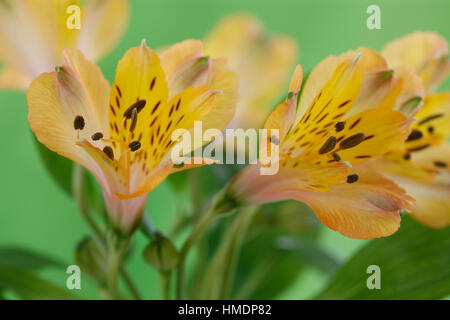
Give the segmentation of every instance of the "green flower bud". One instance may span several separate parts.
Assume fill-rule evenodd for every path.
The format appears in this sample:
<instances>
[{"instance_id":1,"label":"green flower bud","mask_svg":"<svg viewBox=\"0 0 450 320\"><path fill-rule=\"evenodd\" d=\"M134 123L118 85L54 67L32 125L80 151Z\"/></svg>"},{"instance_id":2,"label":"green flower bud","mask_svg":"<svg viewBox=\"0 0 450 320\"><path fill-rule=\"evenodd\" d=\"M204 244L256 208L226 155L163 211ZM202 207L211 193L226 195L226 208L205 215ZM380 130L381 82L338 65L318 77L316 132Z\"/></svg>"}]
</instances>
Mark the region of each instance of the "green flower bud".
<instances>
[{"instance_id":1,"label":"green flower bud","mask_svg":"<svg viewBox=\"0 0 450 320\"><path fill-rule=\"evenodd\" d=\"M152 266L161 271L169 271L177 265L178 261L178 253L176 249L171 240L166 237L160 232L156 231L153 236L152 241L148 244L143 253L144 258L147 263Z\"/></svg>"},{"instance_id":2,"label":"green flower bud","mask_svg":"<svg viewBox=\"0 0 450 320\"><path fill-rule=\"evenodd\" d=\"M75 254L75 261L82 271L87 273L87 274L101 283L105 283L106 281L107 267L108 269L107 260L106 249L102 243L96 238L91 236L87 236L77 246Z\"/></svg>"}]
</instances>

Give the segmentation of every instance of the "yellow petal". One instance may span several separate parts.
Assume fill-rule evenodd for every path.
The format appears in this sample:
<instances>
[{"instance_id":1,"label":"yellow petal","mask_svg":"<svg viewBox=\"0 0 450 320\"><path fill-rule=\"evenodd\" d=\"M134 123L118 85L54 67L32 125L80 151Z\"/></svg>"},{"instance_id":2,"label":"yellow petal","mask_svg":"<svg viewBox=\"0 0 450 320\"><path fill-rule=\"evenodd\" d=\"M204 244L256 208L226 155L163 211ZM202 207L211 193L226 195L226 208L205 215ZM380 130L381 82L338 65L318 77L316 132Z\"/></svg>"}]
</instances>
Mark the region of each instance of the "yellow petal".
<instances>
[{"instance_id":1,"label":"yellow petal","mask_svg":"<svg viewBox=\"0 0 450 320\"><path fill-rule=\"evenodd\" d=\"M299 113L303 115L298 121L286 138L281 148L281 151L295 157L302 153L311 146L311 142L321 141L321 137L334 130L334 126L346 113L350 109L352 104L358 93L361 83L362 75L355 67L354 61L346 60L337 67L333 75L316 96L314 100L307 110L300 110L300 105L297 114L297 120ZM300 102L301 105L303 97L303 93Z\"/></svg>"},{"instance_id":2,"label":"yellow petal","mask_svg":"<svg viewBox=\"0 0 450 320\"><path fill-rule=\"evenodd\" d=\"M154 51L147 47L144 42L139 46L128 50L119 62L117 67L115 81L110 92L109 111L109 128L110 138L116 142L113 146L119 158L124 151L117 142L123 142L126 146L134 140L140 140L142 145L148 144L150 140L148 133L149 125L152 121L151 116L156 117L166 105L168 97L168 90L164 72L160 64L160 60ZM133 106L137 107L136 119L132 119L132 113ZM130 129L134 126L134 131Z\"/></svg>"},{"instance_id":3,"label":"yellow petal","mask_svg":"<svg viewBox=\"0 0 450 320\"><path fill-rule=\"evenodd\" d=\"M299 111L296 117L295 123L298 123L319 93L323 89L325 85L332 77L335 73L335 71L344 61L357 61L356 65L359 73L370 76L370 72L374 72L387 71L387 65L384 59L374 50L366 48L359 48L356 50L347 52L338 56L329 56L317 65L311 72L305 82L304 88L302 90L301 98L299 102ZM364 80L364 82L369 82L368 80Z\"/></svg>"},{"instance_id":4,"label":"yellow petal","mask_svg":"<svg viewBox=\"0 0 450 320\"><path fill-rule=\"evenodd\" d=\"M406 152L412 152L419 151L430 146L438 144L447 139L450 135L450 91L438 94L430 95L425 98L423 106L416 116L417 120L412 126L413 130L405 143Z\"/></svg>"},{"instance_id":5,"label":"yellow petal","mask_svg":"<svg viewBox=\"0 0 450 320\"><path fill-rule=\"evenodd\" d=\"M129 13L129 5L127 0L88 0L83 8L83 13L80 31L77 41L77 47L85 53L90 59L97 60L104 56L116 46L124 33L128 23Z\"/></svg>"},{"instance_id":6,"label":"yellow petal","mask_svg":"<svg viewBox=\"0 0 450 320\"><path fill-rule=\"evenodd\" d=\"M100 132L107 138L107 110L109 91L109 85L96 65L85 59L81 52L72 53L68 49L65 53L65 61L59 72L45 73L31 83L27 96L29 111L28 118L32 129L38 140L51 150L80 164L91 170L90 161L86 153L82 151L80 147L76 146L76 142L80 139L90 140L94 133ZM73 125L77 116L83 117L84 125L83 130L76 130ZM102 146L99 140L98 147Z\"/></svg>"},{"instance_id":7,"label":"yellow petal","mask_svg":"<svg viewBox=\"0 0 450 320\"><path fill-rule=\"evenodd\" d=\"M448 47L447 42L444 38L437 34L432 32L425 32L417 31L388 43L382 51L382 55L387 59L390 66L394 68L401 66L407 67L420 75L422 79L427 92L433 91L439 83L445 79L450 72L450 60L448 57Z\"/></svg>"},{"instance_id":8,"label":"yellow petal","mask_svg":"<svg viewBox=\"0 0 450 320\"><path fill-rule=\"evenodd\" d=\"M298 49L295 41L288 37L282 36L267 36L260 21L252 15L243 13L229 16L220 21L205 38L205 53L213 58L220 57L226 57L232 71L238 72L239 82L240 106L237 110L237 114L231 126L238 128L261 127L272 105L283 91L283 87L288 77L290 70L297 56Z\"/></svg>"},{"instance_id":9,"label":"yellow petal","mask_svg":"<svg viewBox=\"0 0 450 320\"><path fill-rule=\"evenodd\" d=\"M121 158L130 158L125 163L130 165L130 189L123 197L133 197L149 191L164 179L172 170L171 156L170 151L178 141L182 133L190 130L196 121L202 120L211 110L214 106L215 98L218 92L206 86L190 87L168 99L169 95L164 71L161 66L160 60L155 52L142 43L140 47L130 49L121 60L118 65L115 82L111 91L109 115L110 135L114 154ZM138 148L130 153L131 144L139 144ZM181 133L179 129L185 130Z\"/></svg>"}]
</instances>

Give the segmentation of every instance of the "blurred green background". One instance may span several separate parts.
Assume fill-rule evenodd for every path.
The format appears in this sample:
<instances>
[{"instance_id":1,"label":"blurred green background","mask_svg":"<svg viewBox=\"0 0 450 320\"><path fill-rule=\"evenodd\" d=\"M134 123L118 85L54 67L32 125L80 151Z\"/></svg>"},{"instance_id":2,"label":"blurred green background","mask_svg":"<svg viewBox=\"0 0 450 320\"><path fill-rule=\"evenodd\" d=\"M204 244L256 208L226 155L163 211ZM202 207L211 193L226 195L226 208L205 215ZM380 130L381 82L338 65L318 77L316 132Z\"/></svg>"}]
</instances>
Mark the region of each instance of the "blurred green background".
<instances>
[{"instance_id":1,"label":"blurred green background","mask_svg":"<svg viewBox=\"0 0 450 320\"><path fill-rule=\"evenodd\" d=\"M386 0L382 1L350 0L316 0L312 1L284 0L131 0L131 18L127 32L119 45L100 65L107 79L112 83L117 62L128 48L138 45L142 38L146 38L148 45L154 48L190 38L202 38L222 16L238 11L252 12L264 22L269 32L291 35L298 40L300 47L299 62L307 72L328 54L335 54L362 46L380 49L390 40L415 30L434 30L450 40L450 0ZM0 245L18 245L59 258L69 264L73 264L73 251L75 246L89 231L76 209L74 202L53 181L40 161L28 126L25 93L0 92L1 177L0 196ZM160 298L158 274L142 262L141 253L147 240L139 233L127 268L146 298L156 299ZM166 232L175 214L175 194L167 181L150 193L147 208L156 226ZM280 298L301 299L314 296L325 283L326 276L314 269L307 268ZM366 242L346 238L322 226L319 242L332 254L342 260L348 257ZM381 9L382 30L368 30L366 26L367 6L377 4ZM97 293L92 282L83 276L80 295L86 298L97 298ZM64 270L43 271L45 277L60 286L64 286L66 277ZM448 79L440 89L450 89Z\"/></svg>"}]
</instances>

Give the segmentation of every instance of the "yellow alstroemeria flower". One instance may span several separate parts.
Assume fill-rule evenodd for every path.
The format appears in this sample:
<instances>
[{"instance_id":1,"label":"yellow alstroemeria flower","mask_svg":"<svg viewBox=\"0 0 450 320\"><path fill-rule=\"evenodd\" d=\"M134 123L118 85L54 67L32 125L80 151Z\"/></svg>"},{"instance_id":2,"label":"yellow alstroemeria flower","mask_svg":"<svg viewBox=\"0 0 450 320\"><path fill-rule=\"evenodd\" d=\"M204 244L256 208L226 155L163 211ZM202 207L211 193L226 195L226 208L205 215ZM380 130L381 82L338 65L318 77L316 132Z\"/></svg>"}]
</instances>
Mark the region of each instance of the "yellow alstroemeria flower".
<instances>
[{"instance_id":1,"label":"yellow alstroemeria flower","mask_svg":"<svg viewBox=\"0 0 450 320\"><path fill-rule=\"evenodd\" d=\"M127 24L129 12L128 0L89 0L85 1L77 0L1 0L0 5L0 61L4 66L0 71L0 88L19 90L26 90L33 79L43 72L47 72L52 70L63 61L62 51L64 48L79 49L90 59L97 60L102 57L115 46L121 37ZM66 22L75 11L67 9L74 5L79 6L81 16L80 29L69 29Z\"/></svg>"},{"instance_id":2,"label":"yellow alstroemeria flower","mask_svg":"<svg viewBox=\"0 0 450 320\"><path fill-rule=\"evenodd\" d=\"M238 13L223 18L207 35L204 40L206 54L212 57L223 57L227 58L231 69L239 75L239 90L240 98L235 117L228 127L233 128L260 128L271 111L273 104L278 102L283 92L283 88L287 82L292 68L298 55L298 48L295 40L287 36L268 36L261 22L254 16L244 13Z\"/></svg>"},{"instance_id":3,"label":"yellow alstroemeria flower","mask_svg":"<svg viewBox=\"0 0 450 320\"><path fill-rule=\"evenodd\" d=\"M206 68L201 78L197 79L195 87L185 87L176 80L190 78L189 69L179 65L176 57L182 57L184 46L196 46L201 48L201 41L190 40L168 48L160 57L143 42L140 46L128 50L117 66L115 81L111 88L96 65L85 58L81 52L64 51L64 62L57 72L44 73L31 83L28 93L29 121L32 129L39 141L53 151L82 165L96 177L102 188L110 220L114 228L124 233L131 233L139 224L147 193L154 188L173 172L204 164L173 164L171 158L171 150L177 142L173 134L176 129L190 129L196 121L201 120L212 113L218 116L225 114L222 118L216 120L223 128L231 118L236 104L237 76L227 69L223 60L200 59ZM232 110L231 116L220 110Z\"/></svg>"},{"instance_id":4,"label":"yellow alstroemeria flower","mask_svg":"<svg viewBox=\"0 0 450 320\"><path fill-rule=\"evenodd\" d=\"M413 130L408 137L403 148L376 162L373 169L383 172L406 190L416 200L416 204L411 214L415 219L428 226L436 228L442 228L450 225L450 145L448 141L450 134L450 92L431 93L435 87L450 74L450 62L447 41L437 34L430 32L415 32L390 43L383 49L382 54L393 67L401 66L411 69L420 76L427 91L424 101L424 105L418 113L413 116L417 119L412 126Z\"/></svg>"},{"instance_id":5,"label":"yellow alstroemeria flower","mask_svg":"<svg viewBox=\"0 0 450 320\"><path fill-rule=\"evenodd\" d=\"M296 111L297 95L302 82L301 67L296 67L287 100L279 105L269 117L264 128L279 130L279 137L268 136L269 148L277 144L280 153L279 170L275 175L260 175L261 166L267 167L272 158L260 157L258 165L250 165L238 174L229 185L226 195L239 205L259 204L290 199L296 199L309 205L324 224L350 238L366 239L391 235L399 228L401 218L399 212L411 208L413 201L403 189L377 172L367 170L362 164L401 147L409 133L411 120L403 113L411 110L411 99L417 97L419 101L424 93L419 78L412 73L406 72L397 76L388 68L385 60L373 50L362 48L337 57L333 56L327 58L312 71L306 82Z\"/></svg>"}]
</instances>

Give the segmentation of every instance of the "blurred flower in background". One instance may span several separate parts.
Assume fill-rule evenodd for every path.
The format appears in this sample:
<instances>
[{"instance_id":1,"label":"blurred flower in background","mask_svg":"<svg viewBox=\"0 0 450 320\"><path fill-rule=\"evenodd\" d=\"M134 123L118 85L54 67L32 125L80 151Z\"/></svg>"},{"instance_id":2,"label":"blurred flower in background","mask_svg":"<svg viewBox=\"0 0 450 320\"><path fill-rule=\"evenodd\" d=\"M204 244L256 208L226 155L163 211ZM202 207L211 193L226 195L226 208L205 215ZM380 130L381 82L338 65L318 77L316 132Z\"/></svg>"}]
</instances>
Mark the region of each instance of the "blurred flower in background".
<instances>
[{"instance_id":1,"label":"blurred flower in background","mask_svg":"<svg viewBox=\"0 0 450 320\"><path fill-rule=\"evenodd\" d=\"M84 1L72 0L2 0L0 4L0 41L2 45L0 49L0 62L4 64L0 72L0 88L19 90L26 90L31 81L43 72L51 71L63 62L63 48L79 49L90 59L95 61L106 55L118 42L121 38L127 25L129 13L128 0L88 0ZM66 24L70 14L66 11L70 5L75 5L81 8L81 14L80 29L69 29Z\"/></svg>"},{"instance_id":2,"label":"blurred flower in background","mask_svg":"<svg viewBox=\"0 0 450 320\"><path fill-rule=\"evenodd\" d=\"M426 91L423 107L415 116L416 120L412 126L412 131L405 142L404 147L390 154L386 158L375 163L374 170L384 172L406 190L416 200L416 204L411 213L414 218L430 227L442 228L450 225L450 146L448 140L450 133L450 92L434 93L434 89L450 74L450 60L448 54L448 45L445 39L433 32L415 32L402 38L393 41L384 48L382 53L391 67L405 67L417 73L421 78Z\"/></svg>"},{"instance_id":3,"label":"blurred flower in background","mask_svg":"<svg viewBox=\"0 0 450 320\"><path fill-rule=\"evenodd\" d=\"M251 14L243 13L238 13L223 18L208 34L204 40L206 54L212 57L227 57L231 69L239 75L239 90L240 98L235 117L228 127L235 128L260 128L282 93L291 69L294 65L298 55L298 47L296 42L292 37L278 35L274 36L267 34L261 22Z\"/></svg>"},{"instance_id":4,"label":"blurred flower in background","mask_svg":"<svg viewBox=\"0 0 450 320\"><path fill-rule=\"evenodd\" d=\"M293 77L287 101L279 105L269 117L265 129L279 129L279 139L269 138L271 144L279 145L280 155L280 171L274 175L260 175L259 167L267 165L266 159L260 159L260 163L246 168L233 179L227 194L239 204L258 204L290 199L296 199L309 205L324 224L350 238L365 239L390 235L398 229L401 220L399 211L411 209L414 200L394 183L381 175L364 167L364 163L401 147L409 134L411 121L403 112L411 109L410 100L414 97L420 97L419 102L414 104L414 110L420 107L422 87L419 78L410 73L403 77L394 76L384 59L372 49L360 48L337 57L331 56L322 61L311 73L305 83L297 110L295 110L297 96L301 82L301 73L298 67Z\"/></svg>"},{"instance_id":5,"label":"blurred flower in background","mask_svg":"<svg viewBox=\"0 0 450 320\"><path fill-rule=\"evenodd\" d=\"M55 152L80 164L91 172L101 184L111 224L122 233L129 234L139 226L147 193L164 180L170 173L198 165L173 165L169 152L176 142L172 134L177 128L190 129L196 121L201 120L211 112L217 116L223 109L228 116L215 118L224 128L233 115L236 102L237 76L227 69L221 60L209 60L204 63L210 66L196 83L201 86L191 87L191 81L179 82L192 74L183 59L192 52L184 48L201 47L201 42L190 41L174 45L165 52L160 57L143 42L141 46L130 49L119 62L114 83L111 88L97 66L85 58L81 52L64 51L64 64L55 72L42 74L31 84L28 92L29 120L32 129L39 141ZM220 90L220 95L215 99Z\"/></svg>"}]
</instances>

